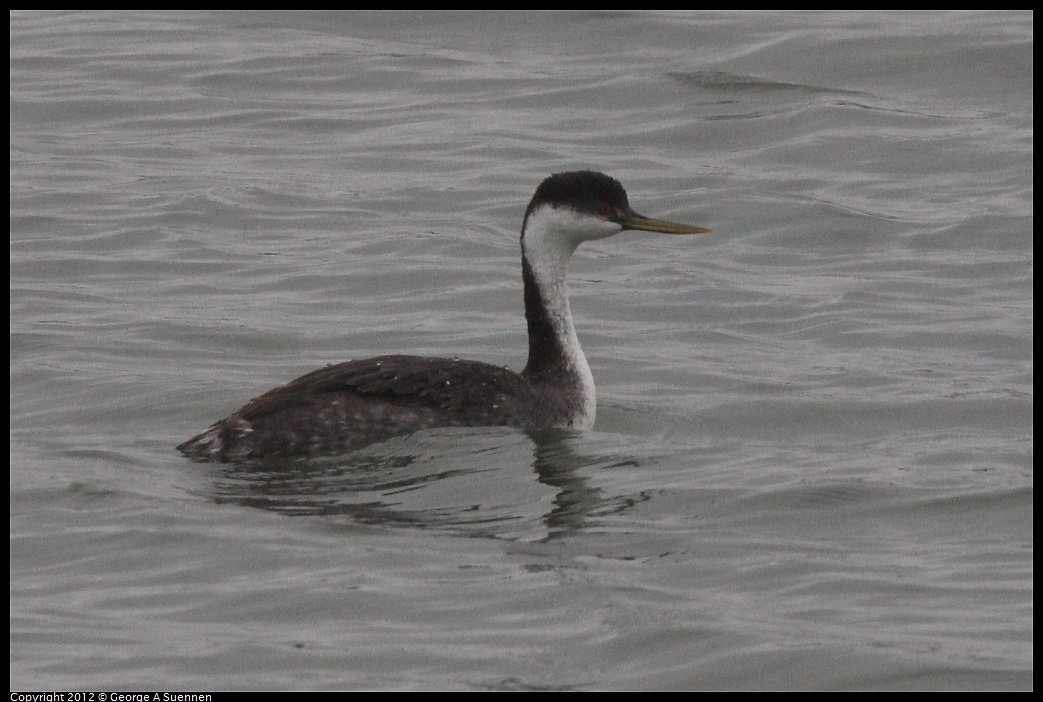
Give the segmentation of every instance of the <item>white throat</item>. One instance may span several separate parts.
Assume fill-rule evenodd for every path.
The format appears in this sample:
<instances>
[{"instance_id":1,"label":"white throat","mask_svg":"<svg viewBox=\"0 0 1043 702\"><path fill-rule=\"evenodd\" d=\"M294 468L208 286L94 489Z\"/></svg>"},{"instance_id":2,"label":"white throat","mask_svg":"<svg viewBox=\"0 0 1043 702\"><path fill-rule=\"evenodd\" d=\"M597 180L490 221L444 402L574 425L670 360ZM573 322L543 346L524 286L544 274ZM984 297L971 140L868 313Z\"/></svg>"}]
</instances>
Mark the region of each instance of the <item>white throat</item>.
<instances>
[{"instance_id":1,"label":"white throat","mask_svg":"<svg viewBox=\"0 0 1043 702\"><path fill-rule=\"evenodd\" d=\"M583 215L568 209L544 206L529 213L522 238L523 255L530 267L549 321L563 353L565 366L578 385L580 404L568 425L578 428L588 429L593 426L596 412L596 392L593 377L577 336L570 309L567 281L569 259L581 242L613 236L623 229L620 225L601 219Z\"/></svg>"}]
</instances>

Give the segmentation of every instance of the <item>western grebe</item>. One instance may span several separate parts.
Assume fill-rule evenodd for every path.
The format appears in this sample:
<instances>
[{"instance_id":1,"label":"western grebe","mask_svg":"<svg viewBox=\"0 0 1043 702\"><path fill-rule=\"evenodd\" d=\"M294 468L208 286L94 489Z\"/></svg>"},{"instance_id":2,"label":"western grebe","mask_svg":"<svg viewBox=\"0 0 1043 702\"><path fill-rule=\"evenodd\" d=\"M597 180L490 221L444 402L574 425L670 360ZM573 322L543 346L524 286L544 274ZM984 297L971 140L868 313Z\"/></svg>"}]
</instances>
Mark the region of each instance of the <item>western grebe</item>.
<instances>
[{"instance_id":1,"label":"western grebe","mask_svg":"<svg viewBox=\"0 0 1043 702\"><path fill-rule=\"evenodd\" d=\"M520 374L488 363L455 359L392 355L350 361L321 368L256 398L234 413L176 448L194 461L239 462L274 456L310 456L348 450L423 428L461 426L514 426L524 428L572 427L589 429L594 423L596 405L594 380L576 335L567 294L566 277L570 256L582 242L605 238L626 230L681 234L705 233L708 229L644 217L634 212L619 181L593 170L555 174L542 181L525 211L521 234L522 272L529 348L527 364Z\"/></svg>"}]
</instances>

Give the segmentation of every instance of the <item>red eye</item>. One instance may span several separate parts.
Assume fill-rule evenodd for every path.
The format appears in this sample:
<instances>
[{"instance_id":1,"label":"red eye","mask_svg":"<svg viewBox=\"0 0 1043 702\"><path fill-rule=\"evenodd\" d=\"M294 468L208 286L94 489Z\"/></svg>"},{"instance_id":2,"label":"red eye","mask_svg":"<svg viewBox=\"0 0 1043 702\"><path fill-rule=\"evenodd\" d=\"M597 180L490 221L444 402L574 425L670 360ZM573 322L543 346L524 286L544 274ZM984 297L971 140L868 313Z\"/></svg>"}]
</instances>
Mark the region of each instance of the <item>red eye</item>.
<instances>
[{"instance_id":1,"label":"red eye","mask_svg":"<svg viewBox=\"0 0 1043 702\"><path fill-rule=\"evenodd\" d=\"M606 203L603 203L598 206L597 211L600 216L607 218L611 218L615 215L614 208L610 205Z\"/></svg>"}]
</instances>

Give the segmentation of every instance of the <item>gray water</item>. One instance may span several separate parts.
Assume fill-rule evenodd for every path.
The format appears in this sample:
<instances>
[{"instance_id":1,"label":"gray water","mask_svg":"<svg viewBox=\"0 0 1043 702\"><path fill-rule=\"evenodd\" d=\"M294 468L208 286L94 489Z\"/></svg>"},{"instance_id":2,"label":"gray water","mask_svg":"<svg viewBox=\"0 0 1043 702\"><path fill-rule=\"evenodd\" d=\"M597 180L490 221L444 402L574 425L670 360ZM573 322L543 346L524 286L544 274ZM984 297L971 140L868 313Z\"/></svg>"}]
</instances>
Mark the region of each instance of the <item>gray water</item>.
<instances>
[{"instance_id":1,"label":"gray water","mask_svg":"<svg viewBox=\"0 0 1043 702\"><path fill-rule=\"evenodd\" d=\"M1033 245L1033 16L1029 13L412 13L11 13L11 689L1031 689L1033 668ZM594 167L621 179L639 213L712 227L699 238L626 234L582 247L572 263L572 310L600 392L594 431L540 435L485 429L423 432L329 460L251 468L190 464L172 448L261 392L324 364L389 351L457 356L522 367L525 351L517 236L527 198L549 172Z\"/></svg>"}]
</instances>

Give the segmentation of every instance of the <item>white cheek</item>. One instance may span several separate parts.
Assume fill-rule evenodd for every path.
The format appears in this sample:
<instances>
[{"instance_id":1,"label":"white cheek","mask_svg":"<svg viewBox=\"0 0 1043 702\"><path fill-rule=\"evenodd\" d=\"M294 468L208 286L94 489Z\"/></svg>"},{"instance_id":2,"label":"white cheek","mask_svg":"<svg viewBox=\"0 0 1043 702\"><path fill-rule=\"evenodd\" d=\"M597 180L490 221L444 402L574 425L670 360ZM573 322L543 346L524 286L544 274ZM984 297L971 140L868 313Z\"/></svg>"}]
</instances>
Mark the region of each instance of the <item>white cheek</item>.
<instances>
[{"instance_id":1,"label":"white cheek","mask_svg":"<svg viewBox=\"0 0 1043 702\"><path fill-rule=\"evenodd\" d=\"M526 239L531 246L550 249L558 249L568 257L583 242L610 237L622 231L622 226L613 222L589 215L579 213L572 209L544 206L531 213L526 223Z\"/></svg>"}]
</instances>

